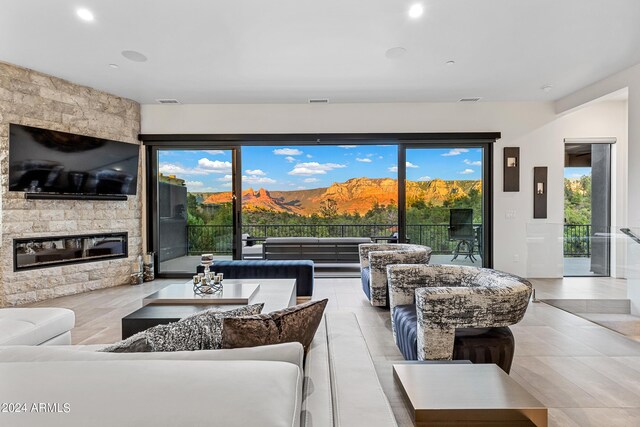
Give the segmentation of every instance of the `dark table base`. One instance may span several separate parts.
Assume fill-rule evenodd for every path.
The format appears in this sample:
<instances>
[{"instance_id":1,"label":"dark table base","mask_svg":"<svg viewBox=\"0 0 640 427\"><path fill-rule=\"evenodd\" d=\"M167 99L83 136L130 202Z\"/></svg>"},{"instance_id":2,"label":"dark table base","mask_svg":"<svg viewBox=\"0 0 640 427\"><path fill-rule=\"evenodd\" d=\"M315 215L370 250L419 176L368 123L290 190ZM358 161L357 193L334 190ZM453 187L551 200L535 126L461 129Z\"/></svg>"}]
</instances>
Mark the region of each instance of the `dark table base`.
<instances>
[{"instance_id":1,"label":"dark table base","mask_svg":"<svg viewBox=\"0 0 640 427\"><path fill-rule=\"evenodd\" d=\"M122 318L122 339L125 339L137 333L158 325L176 322L182 318L187 316L212 307L204 305L147 305ZM223 311L241 307L243 305L225 305L223 306L217 306Z\"/></svg>"}]
</instances>

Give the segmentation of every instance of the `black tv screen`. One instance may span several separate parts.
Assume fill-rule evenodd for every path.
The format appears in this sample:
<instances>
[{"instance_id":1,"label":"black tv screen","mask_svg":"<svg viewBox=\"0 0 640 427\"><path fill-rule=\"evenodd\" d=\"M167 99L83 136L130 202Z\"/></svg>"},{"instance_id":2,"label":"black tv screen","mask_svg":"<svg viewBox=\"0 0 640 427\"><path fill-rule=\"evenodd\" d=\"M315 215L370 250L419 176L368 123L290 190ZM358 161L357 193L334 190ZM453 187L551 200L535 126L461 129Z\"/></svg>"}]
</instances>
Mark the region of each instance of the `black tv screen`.
<instances>
[{"instance_id":1,"label":"black tv screen","mask_svg":"<svg viewBox=\"0 0 640 427\"><path fill-rule=\"evenodd\" d=\"M136 195L138 169L139 145L26 126L11 124L9 144L9 191L102 195Z\"/></svg>"}]
</instances>

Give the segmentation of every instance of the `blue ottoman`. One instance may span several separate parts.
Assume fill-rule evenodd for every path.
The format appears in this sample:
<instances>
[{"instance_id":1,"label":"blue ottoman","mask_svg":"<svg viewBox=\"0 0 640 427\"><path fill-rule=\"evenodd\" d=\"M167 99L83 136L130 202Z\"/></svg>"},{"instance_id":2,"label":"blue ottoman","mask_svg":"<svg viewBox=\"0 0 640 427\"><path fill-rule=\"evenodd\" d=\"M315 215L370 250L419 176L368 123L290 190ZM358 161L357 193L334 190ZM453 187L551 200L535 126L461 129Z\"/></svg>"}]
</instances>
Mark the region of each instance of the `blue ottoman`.
<instances>
[{"instance_id":1,"label":"blue ottoman","mask_svg":"<svg viewBox=\"0 0 640 427\"><path fill-rule=\"evenodd\" d=\"M266 279L291 278L296 279L297 291L297 296L310 298L313 294L314 278L314 263L308 260L288 261L248 260L231 260L229 261L215 261L211 269L217 273L223 273L225 278L236 279Z\"/></svg>"},{"instance_id":2,"label":"blue ottoman","mask_svg":"<svg viewBox=\"0 0 640 427\"><path fill-rule=\"evenodd\" d=\"M453 360L469 360L474 363L494 363L501 367L508 374L513 360L515 344L513 335L508 327L496 327L494 328L464 328L456 329L453 354ZM396 328L396 335L397 345L406 360L417 360L417 320L416 305L400 305L396 307L393 315Z\"/></svg>"}]
</instances>

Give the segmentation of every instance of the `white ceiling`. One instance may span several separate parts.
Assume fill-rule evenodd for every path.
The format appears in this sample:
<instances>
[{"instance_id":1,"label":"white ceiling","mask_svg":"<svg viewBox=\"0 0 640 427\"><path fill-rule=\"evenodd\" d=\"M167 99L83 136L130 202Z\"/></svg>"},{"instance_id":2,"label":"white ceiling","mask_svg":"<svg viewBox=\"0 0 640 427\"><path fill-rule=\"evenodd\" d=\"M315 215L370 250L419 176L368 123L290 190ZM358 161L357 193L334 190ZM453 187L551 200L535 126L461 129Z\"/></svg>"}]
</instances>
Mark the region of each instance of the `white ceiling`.
<instances>
[{"instance_id":1,"label":"white ceiling","mask_svg":"<svg viewBox=\"0 0 640 427\"><path fill-rule=\"evenodd\" d=\"M414 0L224 0L0 0L0 60L34 69L144 103L154 103L157 98L176 98L182 103L227 103L306 102L310 98L327 98L332 102L454 101L464 97L482 97L483 101L532 101L556 99L618 71L640 62L640 0L421 0L426 12L420 20L410 20L406 12ZM136 50L149 57L146 63L131 62L120 55L123 50ZM94 23L82 22L76 15L77 7L86 7L96 15ZM384 52L399 45L407 50L400 58L388 59ZM549 83L554 88L547 93L540 88ZM451 67L444 64L449 59L457 63ZM120 65L118 69L109 68L110 62Z\"/></svg>"}]
</instances>

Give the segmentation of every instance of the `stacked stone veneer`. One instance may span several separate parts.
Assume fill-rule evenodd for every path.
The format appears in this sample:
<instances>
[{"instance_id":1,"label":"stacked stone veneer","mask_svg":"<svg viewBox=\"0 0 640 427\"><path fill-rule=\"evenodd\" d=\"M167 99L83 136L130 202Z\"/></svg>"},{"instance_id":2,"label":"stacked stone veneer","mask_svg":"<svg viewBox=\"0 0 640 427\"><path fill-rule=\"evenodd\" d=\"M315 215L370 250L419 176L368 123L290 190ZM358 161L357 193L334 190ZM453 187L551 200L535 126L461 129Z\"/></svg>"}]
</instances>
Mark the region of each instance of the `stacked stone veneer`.
<instances>
[{"instance_id":1,"label":"stacked stone veneer","mask_svg":"<svg viewBox=\"0 0 640 427\"><path fill-rule=\"evenodd\" d=\"M8 172L9 124L14 123L138 144L137 136L140 128L140 109L138 103L27 69L0 62L0 177L1 181L0 206L1 210L0 271L0 306L13 306L127 283L132 262L141 251L141 187L140 164L137 196L129 196L127 201L91 201L25 200L23 194L8 191ZM39 269L25 272L13 272L13 238L116 232L129 232L129 258Z\"/></svg>"}]
</instances>

